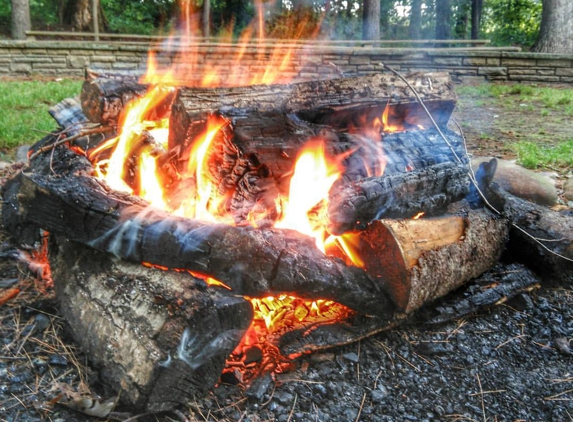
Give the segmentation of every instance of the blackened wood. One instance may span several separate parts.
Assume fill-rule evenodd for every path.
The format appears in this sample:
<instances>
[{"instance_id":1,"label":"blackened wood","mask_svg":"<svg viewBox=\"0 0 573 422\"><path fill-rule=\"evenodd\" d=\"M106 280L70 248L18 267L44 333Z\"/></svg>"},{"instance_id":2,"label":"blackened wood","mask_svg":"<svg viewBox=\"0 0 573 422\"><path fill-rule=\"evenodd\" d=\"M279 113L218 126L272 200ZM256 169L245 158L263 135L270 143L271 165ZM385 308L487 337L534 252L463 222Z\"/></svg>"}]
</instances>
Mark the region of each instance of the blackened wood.
<instances>
[{"instance_id":1,"label":"blackened wood","mask_svg":"<svg viewBox=\"0 0 573 422\"><path fill-rule=\"evenodd\" d=\"M245 110L263 112L269 111L286 113L303 112L308 117L324 110L344 110L349 108L364 107L389 103L390 105L416 102L414 95L404 82L392 75L386 74L376 74L374 75L277 85L259 85L225 88L181 88L175 102L180 106L176 113L184 113L190 116L207 112L211 113L220 112L229 116L244 112ZM429 73L405 76L415 87L425 101L440 100L450 100L450 114L457 98L448 73ZM439 123L446 124L449 114L438 117Z\"/></svg>"},{"instance_id":2,"label":"blackened wood","mask_svg":"<svg viewBox=\"0 0 573 422\"><path fill-rule=\"evenodd\" d=\"M452 216L414 220L381 220L371 223L365 231L360 233L360 243L358 250L368 273L386 287L395 302L401 310L408 313L444 295L493 267L497 262L506 244L508 235L508 221L486 211L471 211L465 216Z\"/></svg>"},{"instance_id":3,"label":"blackened wood","mask_svg":"<svg viewBox=\"0 0 573 422\"><path fill-rule=\"evenodd\" d=\"M210 276L226 284L237 294L261 297L271 294L285 293L308 299L330 299L362 312L384 317L392 313L393 307L386 293L361 269L345 265L340 259L327 257L317 249L312 239L291 230L260 230L250 227L236 227L176 217L144 206L141 201L128 196L118 196L108 191L93 178L80 176L64 177L49 177L24 173L10 182L6 193L4 209L11 209L17 223L14 232L21 232L21 228L30 225L40 227L50 232L136 262L148 262L171 268L185 268Z\"/></svg>"},{"instance_id":4,"label":"blackened wood","mask_svg":"<svg viewBox=\"0 0 573 422\"><path fill-rule=\"evenodd\" d=\"M470 184L468 170L465 165L450 163L439 164L419 170L387 176L371 177L348 183L343 180L333 186L329 195L327 227L330 233L338 235L351 230L363 230L371 221L382 218L407 218L412 217L421 212L432 214L443 213L450 203L461 200L468 194Z\"/></svg>"},{"instance_id":5,"label":"blackened wood","mask_svg":"<svg viewBox=\"0 0 573 422\"><path fill-rule=\"evenodd\" d=\"M83 83L80 97L81 105L84 114L92 123L111 124L117 123L120 114L124 109L128 102L141 97L147 92L148 86L132 79L127 78L123 79L109 78L97 78L92 80L87 80Z\"/></svg>"},{"instance_id":6,"label":"blackened wood","mask_svg":"<svg viewBox=\"0 0 573 422\"><path fill-rule=\"evenodd\" d=\"M514 263L506 265L500 264L472 281L462 292L455 292L443 298L420 310L415 319L426 324L437 324L471 315L484 310L491 306L506 303L515 296L529 292L539 287L540 279L529 269L521 264Z\"/></svg>"},{"instance_id":7,"label":"blackened wood","mask_svg":"<svg viewBox=\"0 0 573 422\"><path fill-rule=\"evenodd\" d=\"M350 317L341 323L317 326L294 330L283 335L280 340L279 347L283 356L297 356L302 353L307 353L327 349L335 345L343 345L352 343L404 324L437 324L469 316L486 310L491 307L507 302L518 295L525 294L538 287L539 279L532 271L520 264L498 265L467 284L452 292L443 298L427 304L421 309L409 315L396 313L390 320L368 318L358 314Z\"/></svg>"},{"instance_id":8,"label":"blackened wood","mask_svg":"<svg viewBox=\"0 0 573 422\"><path fill-rule=\"evenodd\" d=\"M166 411L188 403L194 395L202 395L216 384L228 357L240 341L250 324L253 312L249 302L221 288L206 286L204 282L188 274L165 271L114 259L111 255L95 251L91 248L59 238L52 241L50 262L61 314L67 321L75 339L99 371L101 380L115 389L123 401L151 412Z\"/></svg>"},{"instance_id":9,"label":"blackened wood","mask_svg":"<svg viewBox=\"0 0 573 422\"><path fill-rule=\"evenodd\" d=\"M511 229L508 250L512 258L524 263L534 270L546 280L562 284L571 284L573 280L573 231L573 214L570 209L560 212L526 201L508 193L494 184L486 193L488 198L501 210L506 214L513 224Z\"/></svg>"}]
</instances>

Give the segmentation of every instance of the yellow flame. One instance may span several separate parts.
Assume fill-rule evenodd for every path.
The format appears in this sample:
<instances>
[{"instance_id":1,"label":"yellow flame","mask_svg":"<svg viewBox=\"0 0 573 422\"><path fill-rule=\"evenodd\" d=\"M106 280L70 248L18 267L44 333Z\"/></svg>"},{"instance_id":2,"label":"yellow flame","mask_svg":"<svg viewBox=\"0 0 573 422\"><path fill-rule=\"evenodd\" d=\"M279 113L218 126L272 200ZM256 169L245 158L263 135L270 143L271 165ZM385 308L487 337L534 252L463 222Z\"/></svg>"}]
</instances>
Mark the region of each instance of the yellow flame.
<instances>
[{"instance_id":1,"label":"yellow flame","mask_svg":"<svg viewBox=\"0 0 573 422\"><path fill-rule=\"evenodd\" d=\"M324 252L324 239L326 231L321 217L324 212L329 190L340 175L338 166L327 162L324 152L324 145L321 141L318 145L305 147L296 162L294 173L290 181L289 198L285 201L284 212L281 219L274 227L292 229L315 238L317 247ZM313 220L309 217L311 212L318 215L318 222Z\"/></svg>"}]
</instances>

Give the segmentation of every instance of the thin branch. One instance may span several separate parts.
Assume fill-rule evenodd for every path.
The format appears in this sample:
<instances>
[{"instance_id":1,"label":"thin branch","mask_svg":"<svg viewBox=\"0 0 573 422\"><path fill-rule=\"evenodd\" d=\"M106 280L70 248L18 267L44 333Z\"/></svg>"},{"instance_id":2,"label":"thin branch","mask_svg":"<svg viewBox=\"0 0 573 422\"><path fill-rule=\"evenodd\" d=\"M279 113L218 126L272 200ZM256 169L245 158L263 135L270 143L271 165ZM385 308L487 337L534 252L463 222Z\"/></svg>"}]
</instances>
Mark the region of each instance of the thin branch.
<instances>
[{"instance_id":1,"label":"thin branch","mask_svg":"<svg viewBox=\"0 0 573 422\"><path fill-rule=\"evenodd\" d=\"M49 145L41 147L37 151L30 155L29 159L32 160L33 159L42 153L53 150L57 147L66 143L70 143L82 137L93 134L110 132L114 130L114 128L110 126L99 126L92 129L83 130L79 133L75 135L68 137L64 137L55 141L55 142Z\"/></svg>"}]
</instances>

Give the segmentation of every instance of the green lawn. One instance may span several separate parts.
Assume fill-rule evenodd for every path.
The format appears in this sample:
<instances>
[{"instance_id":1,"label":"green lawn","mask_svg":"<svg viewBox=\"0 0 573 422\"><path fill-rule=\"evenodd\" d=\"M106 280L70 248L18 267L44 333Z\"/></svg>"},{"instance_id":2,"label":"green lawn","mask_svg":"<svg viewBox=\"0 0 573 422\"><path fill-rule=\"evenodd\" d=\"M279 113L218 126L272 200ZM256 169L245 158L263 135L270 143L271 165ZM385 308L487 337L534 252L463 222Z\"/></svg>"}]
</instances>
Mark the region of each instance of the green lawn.
<instances>
[{"instance_id":1,"label":"green lawn","mask_svg":"<svg viewBox=\"0 0 573 422\"><path fill-rule=\"evenodd\" d=\"M76 80L64 79L60 81L0 81L0 149L5 152L20 145L34 143L47 133L57 128L57 124L49 114L48 109L53 105L66 98L75 96L80 93L82 81Z\"/></svg>"}]
</instances>

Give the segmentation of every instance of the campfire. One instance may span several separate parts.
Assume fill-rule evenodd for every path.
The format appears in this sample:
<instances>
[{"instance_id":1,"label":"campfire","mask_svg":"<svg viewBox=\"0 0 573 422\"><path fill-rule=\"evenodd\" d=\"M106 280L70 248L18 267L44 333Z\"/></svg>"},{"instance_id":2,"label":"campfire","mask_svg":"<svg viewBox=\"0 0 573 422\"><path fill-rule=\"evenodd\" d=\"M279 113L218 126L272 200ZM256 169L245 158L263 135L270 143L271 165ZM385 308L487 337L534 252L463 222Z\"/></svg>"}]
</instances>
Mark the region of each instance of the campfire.
<instances>
[{"instance_id":1,"label":"campfire","mask_svg":"<svg viewBox=\"0 0 573 422\"><path fill-rule=\"evenodd\" d=\"M293 52L274 53L261 74L224 79L220 68L200 77L192 71L198 62L187 58L184 74L177 68L164 73L152 60L145 78L87 72L80 103L65 102L55 119L72 114L90 120L75 134L76 122L60 121L67 130L47 137L34 146L29 167L6 185L3 217L8 228L23 244L37 241L40 229L50 232L49 257L60 306L76 338L109 383L124 392L122 399L153 411L170 409L195 394L202 394L219 381L249 384L260 376L289 370L299 355L354 341L400 323L417 309L489 270L498 262L510 232L510 219L529 229L537 228L567 254L567 234L553 232L538 221L527 220L532 207L489 186L496 162L485 164L475 176L470 170L462 136L447 127L457 96L447 73L400 75L382 72L368 76L348 77L328 75L322 80L285 82L282 72ZM477 190L498 201L488 206L506 214L485 208ZM538 253L533 261L547 267L547 253ZM552 268L559 272L563 262L550 256ZM549 219L549 210L536 211Z\"/></svg>"}]
</instances>

